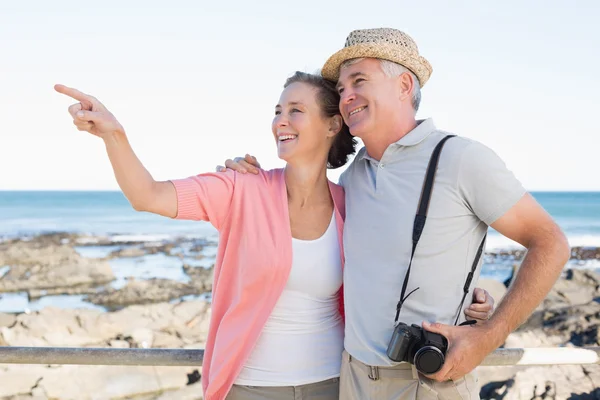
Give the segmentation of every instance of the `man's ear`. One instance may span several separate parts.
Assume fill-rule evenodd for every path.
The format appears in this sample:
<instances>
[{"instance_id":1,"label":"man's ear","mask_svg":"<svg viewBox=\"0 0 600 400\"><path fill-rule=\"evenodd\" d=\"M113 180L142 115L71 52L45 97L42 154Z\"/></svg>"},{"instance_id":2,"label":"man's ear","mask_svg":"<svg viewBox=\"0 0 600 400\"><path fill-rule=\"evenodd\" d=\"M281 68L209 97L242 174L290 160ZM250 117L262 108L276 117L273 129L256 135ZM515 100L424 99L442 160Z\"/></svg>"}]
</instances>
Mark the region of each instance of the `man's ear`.
<instances>
[{"instance_id":1,"label":"man's ear","mask_svg":"<svg viewBox=\"0 0 600 400\"><path fill-rule=\"evenodd\" d=\"M343 121L341 115L336 115L331 118L330 122L330 126L328 134L328 137L332 137L338 134L341 130L343 125Z\"/></svg>"},{"instance_id":2,"label":"man's ear","mask_svg":"<svg viewBox=\"0 0 600 400\"><path fill-rule=\"evenodd\" d=\"M415 84L411 75L405 72L400 75L396 77L396 84L398 88L398 92L401 100L403 100L411 96Z\"/></svg>"}]
</instances>

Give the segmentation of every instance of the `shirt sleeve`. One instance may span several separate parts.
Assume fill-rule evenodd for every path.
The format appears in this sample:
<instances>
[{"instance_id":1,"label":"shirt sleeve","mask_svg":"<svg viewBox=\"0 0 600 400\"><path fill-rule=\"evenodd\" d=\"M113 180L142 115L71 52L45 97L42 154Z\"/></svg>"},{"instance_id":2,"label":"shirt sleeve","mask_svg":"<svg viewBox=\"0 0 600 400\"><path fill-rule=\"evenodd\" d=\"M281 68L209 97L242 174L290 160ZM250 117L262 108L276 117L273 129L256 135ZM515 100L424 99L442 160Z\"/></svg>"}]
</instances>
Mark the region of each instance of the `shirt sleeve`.
<instances>
[{"instance_id":1,"label":"shirt sleeve","mask_svg":"<svg viewBox=\"0 0 600 400\"><path fill-rule=\"evenodd\" d=\"M522 184L508 168L503 161L494 151L480 143L474 142L465 148L461 158L458 176L458 189L467 206L477 217L488 225L490 225L512 208L522 197L527 192Z\"/></svg>"},{"instance_id":2,"label":"shirt sleeve","mask_svg":"<svg viewBox=\"0 0 600 400\"><path fill-rule=\"evenodd\" d=\"M337 183L338 185L343 187L343 185L344 173L343 173L338 177L338 181Z\"/></svg>"},{"instance_id":3,"label":"shirt sleeve","mask_svg":"<svg viewBox=\"0 0 600 400\"><path fill-rule=\"evenodd\" d=\"M229 212L232 200L234 190L236 173L229 170L227 172L209 173L202 174L182 179L171 180L175 188L177 197L177 214L175 219L186 220L200 220L209 221L215 228L219 229L222 225Z\"/></svg>"}]
</instances>

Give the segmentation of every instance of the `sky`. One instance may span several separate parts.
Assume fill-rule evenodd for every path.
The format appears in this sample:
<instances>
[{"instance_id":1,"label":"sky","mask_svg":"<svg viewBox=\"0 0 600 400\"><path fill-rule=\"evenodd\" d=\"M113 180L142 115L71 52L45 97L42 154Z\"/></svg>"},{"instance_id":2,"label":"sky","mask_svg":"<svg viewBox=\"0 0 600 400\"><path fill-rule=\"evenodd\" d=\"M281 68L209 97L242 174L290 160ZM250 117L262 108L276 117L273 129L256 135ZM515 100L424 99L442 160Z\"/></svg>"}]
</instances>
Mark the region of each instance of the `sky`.
<instances>
[{"instance_id":1,"label":"sky","mask_svg":"<svg viewBox=\"0 0 600 400\"><path fill-rule=\"evenodd\" d=\"M371 1L221 1L217 2L106 0L99 2L63 1L0 1L0 7L0 190L118 190L101 139L75 129L66 108L74 102L52 90L55 83L73 86L100 99L123 124L136 153L156 180L179 178L213 170L226 159L250 153L256 156L265 168L282 167L269 126L284 82L295 71L316 72L330 55L342 47L350 30L388 26L403 30L414 38L421 52L433 65L433 75L424 87L418 118L432 117L438 128L480 141L496 151L529 190L600 191L598 159L600 146L598 119L600 84L600 1ZM328 175L335 181L342 171L342 167Z\"/></svg>"}]
</instances>

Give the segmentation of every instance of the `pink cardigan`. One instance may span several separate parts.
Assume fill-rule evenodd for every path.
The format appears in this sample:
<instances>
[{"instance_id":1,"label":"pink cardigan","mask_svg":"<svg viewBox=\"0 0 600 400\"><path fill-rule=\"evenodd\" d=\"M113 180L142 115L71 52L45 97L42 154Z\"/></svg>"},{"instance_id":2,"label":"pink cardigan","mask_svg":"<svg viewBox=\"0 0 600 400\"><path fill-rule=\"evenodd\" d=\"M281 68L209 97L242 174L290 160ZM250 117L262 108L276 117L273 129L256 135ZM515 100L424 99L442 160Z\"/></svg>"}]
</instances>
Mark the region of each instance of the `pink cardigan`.
<instances>
[{"instance_id":1,"label":"pink cardigan","mask_svg":"<svg viewBox=\"0 0 600 400\"><path fill-rule=\"evenodd\" d=\"M288 201L283 169L261 171L259 175L241 174L231 171L223 173L209 173L173 181L177 193L178 207L177 219L200 220L209 221L219 232L219 242L214 274L212 311L202 370L202 384L206 400L221 400L225 398L248 357L285 286L291 269L292 259L292 240L288 209ZM329 186L334 202L342 265L344 261L342 243L343 221L345 217L343 188L329 181ZM343 316L342 290L340 290L340 310Z\"/></svg>"}]
</instances>

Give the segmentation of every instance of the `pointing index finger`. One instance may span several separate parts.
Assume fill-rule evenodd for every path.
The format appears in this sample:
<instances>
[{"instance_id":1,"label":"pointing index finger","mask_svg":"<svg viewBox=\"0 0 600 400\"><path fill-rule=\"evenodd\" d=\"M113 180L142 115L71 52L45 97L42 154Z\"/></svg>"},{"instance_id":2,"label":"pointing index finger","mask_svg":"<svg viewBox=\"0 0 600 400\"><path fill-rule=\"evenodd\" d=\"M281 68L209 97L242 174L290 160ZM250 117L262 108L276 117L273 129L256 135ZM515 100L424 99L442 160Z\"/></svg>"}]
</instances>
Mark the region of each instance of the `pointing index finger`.
<instances>
[{"instance_id":1,"label":"pointing index finger","mask_svg":"<svg viewBox=\"0 0 600 400\"><path fill-rule=\"evenodd\" d=\"M66 86L61 84L54 85L55 90L60 93L68 96L78 101L82 102L86 102L93 103L92 97L83 93L76 89L72 88Z\"/></svg>"}]
</instances>

